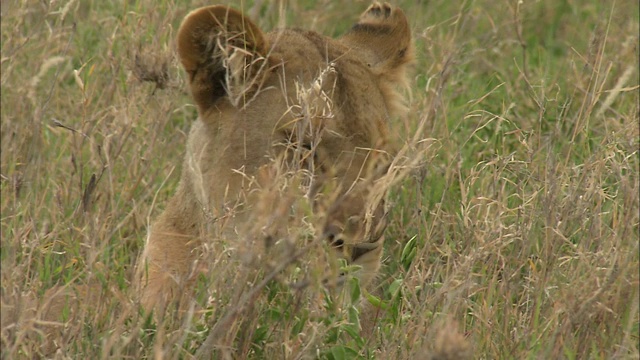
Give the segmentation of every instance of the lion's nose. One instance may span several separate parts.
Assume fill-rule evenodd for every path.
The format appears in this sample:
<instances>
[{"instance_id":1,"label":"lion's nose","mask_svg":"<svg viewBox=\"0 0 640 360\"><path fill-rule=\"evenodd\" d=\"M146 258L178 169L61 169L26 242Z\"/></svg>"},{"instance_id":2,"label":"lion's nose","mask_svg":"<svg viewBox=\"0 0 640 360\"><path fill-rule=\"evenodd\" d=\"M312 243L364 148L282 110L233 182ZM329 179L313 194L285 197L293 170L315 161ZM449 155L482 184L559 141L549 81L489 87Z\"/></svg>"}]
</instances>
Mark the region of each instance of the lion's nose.
<instances>
[{"instance_id":1,"label":"lion's nose","mask_svg":"<svg viewBox=\"0 0 640 360\"><path fill-rule=\"evenodd\" d=\"M334 247L340 249L344 246L344 241L342 238L342 229L334 224L326 226L324 233L324 238Z\"/></svg>"}]
</instances>

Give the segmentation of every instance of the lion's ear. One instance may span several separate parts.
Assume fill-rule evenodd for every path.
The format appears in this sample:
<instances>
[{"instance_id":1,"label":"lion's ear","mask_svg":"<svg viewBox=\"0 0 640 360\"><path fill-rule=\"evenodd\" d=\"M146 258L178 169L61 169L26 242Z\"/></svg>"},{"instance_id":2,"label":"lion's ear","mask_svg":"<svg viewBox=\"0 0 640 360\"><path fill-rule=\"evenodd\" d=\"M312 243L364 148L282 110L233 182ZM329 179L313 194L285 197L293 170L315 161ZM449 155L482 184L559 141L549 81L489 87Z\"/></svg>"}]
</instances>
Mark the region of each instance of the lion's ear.
<instances>
[{"instance_id":1,"label":"lion's ear","mask_svg":"<svg viewBox=\"0 0 640 360\"><path fill-rule=\"evenodd\" d=\"M359 21L341 40L348 45L365 51L365 62L379 74L392 75L403 75L405 65L413 61L413 51L410 28L404 12L399 8L386 3L381 4L375 1L361 16Z\"/></svg>"},{"instance_id":2,"label":"lion's ear","mask_svg":"<svg viewBox=\"0 0 640 360\"><path fill-rule=\"evenodd\" d=\"M250 92L260 84L265 72L268 47L261 30L240 12L221 5L199 8L188 14L184 20L178 33L177 42L178 51L182 65L188 73L192 95L201 112L205 112L213 106L218 99L227 95L234 106L242 106Z\"/></svg>"}]
</instances>

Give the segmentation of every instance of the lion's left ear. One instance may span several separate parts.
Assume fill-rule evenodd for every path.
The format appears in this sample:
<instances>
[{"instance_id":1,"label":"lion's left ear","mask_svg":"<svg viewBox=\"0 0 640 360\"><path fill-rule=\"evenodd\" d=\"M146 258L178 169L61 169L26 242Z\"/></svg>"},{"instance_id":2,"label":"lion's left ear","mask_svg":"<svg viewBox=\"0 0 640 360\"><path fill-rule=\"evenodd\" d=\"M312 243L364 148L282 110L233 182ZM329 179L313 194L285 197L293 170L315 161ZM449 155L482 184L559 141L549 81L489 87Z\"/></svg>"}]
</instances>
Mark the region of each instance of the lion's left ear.
<instances>
[{"instance_id":1,"label":"lion's left ear","mask_svg":"<svg viewBox=\"0 0 640 360\"><path fill-rule=\"evenodd\" d=\"M192 95L202 113L207 111L221 98L227 96L233 105L241 106L251 90L260 84L267 62L268 45L261 30L240 12L225 6L218 5L201 8L193 11L186 16L179 30L177 40L178 53L182 64L189 75Z\"/></svg>"}]
</instances>

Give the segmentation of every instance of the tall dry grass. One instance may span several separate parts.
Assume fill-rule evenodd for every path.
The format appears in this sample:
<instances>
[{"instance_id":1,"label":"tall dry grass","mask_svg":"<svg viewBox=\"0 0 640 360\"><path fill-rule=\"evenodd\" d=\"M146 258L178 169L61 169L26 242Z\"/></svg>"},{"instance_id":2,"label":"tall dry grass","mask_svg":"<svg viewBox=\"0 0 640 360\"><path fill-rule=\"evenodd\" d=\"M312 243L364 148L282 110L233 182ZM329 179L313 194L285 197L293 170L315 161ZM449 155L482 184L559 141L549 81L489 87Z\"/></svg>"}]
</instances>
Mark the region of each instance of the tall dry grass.
<instances>
[{"instance_id":1,"label":"tall dry grass","mask_svg":"<svg viewBox=\"0 0 640 360\"><path fill-rule=\"evenodd\" d=\"M313 291L300 291L278 279L295 280L300 271L313 272L324 260L320 247L314 256L289 257L254 268L227 254L239 246L231 242L215 243L208 255L210 272L199 278L198 304L188 322L169 310L159 324L141 314L133 297L132 272L150 224L176 187L188 129L196 115L174 52L174 33L186 12L206 2L179 3L172 1L102 1L3 2L1 10L1 203L2 358L38 358L48 351L55 358L190 358L210 342L216 358L349 358L442 359L470 356L476 358L639 358L639 187L638 4L634 1L407 1L396 1L409 14L418 51L409 117L393 124L413 161L403 181L390 189L391 221L387 233L385 264L376 288L366 293L355 282L347 285L344 298L363 296L381 310L353 306L312 285ZM298 26L336 35L346 30L368 4L359 2L314 1L270 3L258 1L244 5L262 27ZM277 199L301 212L286 239L309 238L308 209L291 193ZM80 298L62 309L49 309L52 298ZM50 320L46 312L61 310L64 317ZM370 333L359 332L358 322L371 324ZM291 261L284 274L276 266ZM240 253L254 256L249 247ZM314 275L318 285L324 274Z\"/></svg>"}]
</instances>

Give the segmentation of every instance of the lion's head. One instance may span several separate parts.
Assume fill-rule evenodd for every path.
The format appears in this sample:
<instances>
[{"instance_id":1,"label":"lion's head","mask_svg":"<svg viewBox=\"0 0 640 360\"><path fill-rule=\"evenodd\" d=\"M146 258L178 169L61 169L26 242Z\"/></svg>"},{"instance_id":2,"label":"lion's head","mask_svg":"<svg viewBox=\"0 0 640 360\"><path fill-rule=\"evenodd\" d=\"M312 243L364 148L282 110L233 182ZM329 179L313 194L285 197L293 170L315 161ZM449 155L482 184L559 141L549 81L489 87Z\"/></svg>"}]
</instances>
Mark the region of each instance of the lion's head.
<instances>
[{"instance_id":1,"label":"lion's head","mask_svg":"<svg viewBox=\"0 0 640 360\"><path fill-rule=\"evenodd\" d=\"M347 34L335 40L315 32L296 29L280 29L265 33L240 12L224 6L211 6L198 9L187 15L180 28L177 39L178 53L186 73L199 116L190 133L181 182L176 194L152 229L145 252L148 267L143 302L154 303L157 294L172 283L188 277L193 246L192 239L208 219L225 219L233 209L236 219L244 219L239 214L251 207L251 199L245 195L251 186L250 179L273 158L309 171L312 190L330 182L335 196L320 196L321 191L310 191L310 195L327 214L322 236L349 261L362 266L361 280L366 283L378 269L385 221L382 200L370 193L371 184L383 173L393 152L389 139L389 121L402 107L397 89L405 80L405 67L413 59L410 31L404 12L387 4L374 3Z\"/></svg>"}]
</instances>

